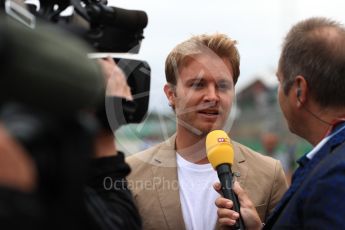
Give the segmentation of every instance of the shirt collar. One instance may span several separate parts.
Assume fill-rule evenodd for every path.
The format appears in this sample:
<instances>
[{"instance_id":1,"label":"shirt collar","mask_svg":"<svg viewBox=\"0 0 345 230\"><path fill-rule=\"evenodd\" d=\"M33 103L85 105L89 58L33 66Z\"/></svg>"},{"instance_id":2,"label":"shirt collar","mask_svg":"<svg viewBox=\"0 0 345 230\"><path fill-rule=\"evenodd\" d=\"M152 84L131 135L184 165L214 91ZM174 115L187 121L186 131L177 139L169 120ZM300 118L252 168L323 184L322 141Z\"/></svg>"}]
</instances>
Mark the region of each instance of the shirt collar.
<instances>
[{"instance_id":1,"label":"shirt collar","mask_svg":"<svg viewBox=\"0 0 345 230\"><path fill-rule=\"evenodd\" d=\"M338 126L334 128L333 132L328 135L321 140L306 156L307 158L311 160L320 149L334 136L338 134L338 133L344 129L345 129L345 122L340 123Z\"/></svg>"}]
</instances>

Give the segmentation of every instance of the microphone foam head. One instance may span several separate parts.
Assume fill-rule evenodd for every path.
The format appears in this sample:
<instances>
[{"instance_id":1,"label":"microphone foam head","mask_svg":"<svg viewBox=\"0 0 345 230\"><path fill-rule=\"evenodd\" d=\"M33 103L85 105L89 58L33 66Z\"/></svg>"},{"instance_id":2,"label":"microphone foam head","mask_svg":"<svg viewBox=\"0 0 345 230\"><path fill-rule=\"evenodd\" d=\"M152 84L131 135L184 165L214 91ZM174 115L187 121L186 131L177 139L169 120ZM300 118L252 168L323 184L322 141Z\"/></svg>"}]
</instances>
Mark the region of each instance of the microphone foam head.
<instances>
[{"instance_id":1,"label":"microphone foam head","mask_svg":"<svg viewBox=\"0 0 345 230\"><path fill-rule=\"evenodd\" d=\"M232 144L231 144L229 136L222 130L214 130L207 135L206 140L206 150L208 159L211 164L215 169L220 165L226 163L232 165L234 160L234 153Z\"/></svg>"}]
</instances>

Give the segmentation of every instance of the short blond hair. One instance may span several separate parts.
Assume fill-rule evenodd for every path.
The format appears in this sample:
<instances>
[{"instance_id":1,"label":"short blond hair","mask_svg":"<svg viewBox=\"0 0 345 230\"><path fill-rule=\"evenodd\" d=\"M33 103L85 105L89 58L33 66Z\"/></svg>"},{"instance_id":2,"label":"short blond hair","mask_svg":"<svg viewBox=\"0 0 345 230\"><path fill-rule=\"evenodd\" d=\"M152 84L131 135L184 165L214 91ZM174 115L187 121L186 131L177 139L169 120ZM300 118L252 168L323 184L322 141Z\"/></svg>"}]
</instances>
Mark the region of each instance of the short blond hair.
<instances>
[{"instance_id":1,"label":"short blond hair","mask_svg":"<svg viewBox=\"0 0 345 230\"><path fill-rule=\"evenodd\" d=\"M233 80L235 85L240 74L240 68L239 70L240 60L240 56L238 51L236 47L237 42L226 35L217 33L210 35L205 34L194 36L187 40L177 45L169 54L166 59L165 66L165 70L166 78L167 82L175 86L177 81L178 72L181 66L185 64L186 57L188 57L205 52L210 52L214 53L221 58L226 58L230 63L232 67L233 73Z\"/></svg>"}]
</instances>

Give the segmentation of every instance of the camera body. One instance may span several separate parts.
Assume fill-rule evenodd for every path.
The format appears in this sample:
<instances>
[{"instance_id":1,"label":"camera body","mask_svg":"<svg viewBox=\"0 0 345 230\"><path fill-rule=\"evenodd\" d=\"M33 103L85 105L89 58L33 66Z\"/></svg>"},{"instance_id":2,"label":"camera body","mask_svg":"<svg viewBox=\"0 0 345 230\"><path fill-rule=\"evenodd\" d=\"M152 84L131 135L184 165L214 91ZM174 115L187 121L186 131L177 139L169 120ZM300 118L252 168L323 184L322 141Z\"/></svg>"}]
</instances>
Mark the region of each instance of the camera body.
<instances>
[{"instance_id":1,"label":"camera body","mask_svg":"<svg viewBox=\"0 0 345 230\"><path fill-rule=\"evenodd\" d=\"M29 9L37 17L32 17L11 1L0 0L0 8L6 8L7 16L0 10L0 120L3 127L28 153L32 159L37 170L37 188L29 198L25 193L17 193L21 202L11 203L14 193L9 193L10 200L1 195L0 204L3 200L9 206L3 206L5 216L0 215L0 219L12 224L10 229L23 229L47 229L40 227L47 225L51 229L59 229L65 225L73 229L93 229L88 221L93 224L94 218L88 218L90 214L85 207L84 190L91 158L94 154L94 142L99 132L99 120L103 121L103 128L109 127L107 115L116 123L111 126L113 130L126 123L140 122L147 112L150 86L150 68L146 62L120 59L118 65L125 73L134 98L132 103L121 98L105 97L104 79L97 63L87 58L87 53L92 52L89 47L101 52L139 52L143 28L135 30L130 22L128 28L113 23L115 8L108 8L103 1L56 1L42 0L39 8L29 5ZM105 18L99 18L88 6L101 5L101 12L106 9L110 15ZM35 25L34 18L40 18L58 26L52 26L37 20L36 26L26 27L17 21ZM69 6L74 6L75 10L71 16L60 16L61 12ZM116 113L108 115L105 107L109 107ZM19 14L16 21L9 17L9 10L12 15ZM97 109L98 120L91 114ZM56 27L67 29L73 33L67 33ZM120 15L120 18L128 18L128 15ZM80 37L87 41L82 43ZM29 17L19 17L25 14ZM79 18L77 23L73 18ZM35 210L28 209L35 206Z\"/></svg>"},{"instance_id":2,"label":"camera body","mask_svg":"<svg viewBox=\"0 0 345 230\"><path fill-rule=\"evenodd\" d=\"M85 41L97 52L118 53L138 53L140 49L144 29L147 25L148 19L147 15L144 11L134 10L130 10L114 7L107 6L107 1L101 0L46 0L40 2L40 6L39 10L35 5L28 4L31 13L37 17L53 23L77 36ZM130 101L116 97L107 97L98 109L97 114L104 128L109 127L114 131L122 125L130 123L137 123L141 122L147 113L149 101L150 81L150 75L151 71L148 63L144 61L125 59L116 59L115 61L124 72L134 100ZM68 7L73 7L73 13L66 15L61 15Z\"/></svg>"}]
</instances>

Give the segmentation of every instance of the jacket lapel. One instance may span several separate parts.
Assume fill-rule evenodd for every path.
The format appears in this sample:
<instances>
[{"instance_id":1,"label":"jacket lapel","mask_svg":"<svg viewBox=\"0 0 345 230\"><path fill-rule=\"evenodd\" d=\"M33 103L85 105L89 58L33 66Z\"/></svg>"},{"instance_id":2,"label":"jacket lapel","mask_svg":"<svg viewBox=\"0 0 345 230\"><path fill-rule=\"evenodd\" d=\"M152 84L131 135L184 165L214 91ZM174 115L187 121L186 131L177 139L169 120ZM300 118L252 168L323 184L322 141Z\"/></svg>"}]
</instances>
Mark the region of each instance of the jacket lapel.
<instances>
[{"instance_id":1,"label":"jacket lapel","mask_svg":"<svg viewBox=\"0 0 345 230\"><path fill-rule=\"evenodd\" d=\"M236 178L236 179L240 184L242 188L245 188L245 182L247 177L248 171L248 166L245 162L245 158L238 146L237 143L232 141L232 143L234 150L234 163L232 167L232 171L234 174Z\"/></svg>"},{"instance_id":2,"label":"jacket lapel","mask_svg":"<svg viewBox=\"0 0 345 230\"><path fill-rule=\"evenodd\" d=\"M185 227L181 207L179 193L179 187L177 175L176 150L175 152L175 140L176 136L175 135L170 138L163 144L162 144L153 158L153 165L152 169L153 177L153 183L158 195L161 206L166 220L170 229L185 229Z\"/></svg>"},{"instance_id":3,"label":"jacket lapel","mask_svg":"<svg viewBox=\"0 0 345 230\"><path fill-rule=\"evenodd\" d=\"M298 160L300 167L296 170L294 174L292 183L290 187L276 207L272 214L269 218L265 226L265 229L271 229L274 224L277 220L284 209L284 208L289 201L296 192L305 179L309 174L316 166L316 165L320 163L325 156L333 151L333 149L343 142L344 142L345 138L345 130L343 130L328 141L314 156L309 162L305 161L306 155L305 155Z\"/></svg>"},{"instance_id":4,"label":"jacket lapel","mask_svg":"<svg viewBox=\"0 0 345 230\"><path fill-rule=\"evenodd\" d=\"M174 135L160 146L152 160L152 165L153 183L158 195L161 207L169 227L169 229L185 229L185 228L180 201L179 190L179 185L177 175L177 168L175 144L176 135ZM245 182L248 172L248 166L244 163L245 159L236 142L232 142L235 154L234 163L231 170L237 175L236 179L244 189ZM219 228L218 223L215 229Z\"/></svg>"}]
</instances>

